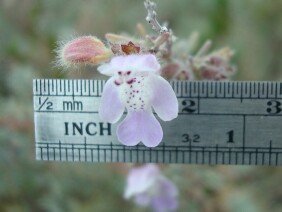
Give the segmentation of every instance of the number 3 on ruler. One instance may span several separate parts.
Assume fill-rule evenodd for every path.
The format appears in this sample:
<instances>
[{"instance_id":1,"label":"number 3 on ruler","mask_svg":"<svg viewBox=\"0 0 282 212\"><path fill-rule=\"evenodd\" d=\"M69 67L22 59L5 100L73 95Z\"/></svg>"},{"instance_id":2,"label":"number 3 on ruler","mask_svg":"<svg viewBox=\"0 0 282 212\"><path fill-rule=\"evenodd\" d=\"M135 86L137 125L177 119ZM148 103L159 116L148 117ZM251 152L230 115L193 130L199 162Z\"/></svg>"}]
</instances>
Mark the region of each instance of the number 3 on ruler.
<instances>
[{"instance_id":1,"label":"number 3 on ruler","mask_svg":"<svg viewBox=\"0 0 282 212\"><path fill-rule=\"evenodd\" d=\"M267 112L270 114L277 114L281 113L282 109L281 106L282 106L281 102L280 102L276 100L270 100L272 101L268 101L267 103L268 109L267 107Z\"/></svg>"}]
</instances>

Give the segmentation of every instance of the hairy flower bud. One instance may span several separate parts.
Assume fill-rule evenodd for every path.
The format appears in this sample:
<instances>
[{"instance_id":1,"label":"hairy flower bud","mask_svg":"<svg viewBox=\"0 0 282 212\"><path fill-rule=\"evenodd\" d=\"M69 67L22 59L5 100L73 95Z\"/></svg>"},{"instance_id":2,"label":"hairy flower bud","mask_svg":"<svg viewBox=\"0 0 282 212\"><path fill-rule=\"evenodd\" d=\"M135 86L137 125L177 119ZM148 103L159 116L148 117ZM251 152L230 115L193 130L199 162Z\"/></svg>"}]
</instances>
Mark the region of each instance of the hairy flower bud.
<instances>
[{"instance_id":1,"label":"hairy flower bud","mask_svg":"<svg viewBox=\"0 0 282 212\"><path fill-rule=\"evenodd\" d=\"M83 64L87 64L96 65L104 62L110 59L112 55L111 51L103 44L100 40L93 36L82 36L84 37L79 37L61 45L58 50L58 62L60 66L67 67L75 65Z\"/></svg>"}]
</instances>

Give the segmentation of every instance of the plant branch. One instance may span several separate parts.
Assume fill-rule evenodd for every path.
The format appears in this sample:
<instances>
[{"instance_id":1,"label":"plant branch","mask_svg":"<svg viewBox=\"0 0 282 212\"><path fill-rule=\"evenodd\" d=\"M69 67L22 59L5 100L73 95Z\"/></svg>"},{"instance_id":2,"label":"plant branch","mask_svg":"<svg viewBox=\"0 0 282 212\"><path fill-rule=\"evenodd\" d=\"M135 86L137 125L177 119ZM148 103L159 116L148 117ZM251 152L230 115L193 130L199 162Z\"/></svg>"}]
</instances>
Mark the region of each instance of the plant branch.
<instances>
[{"instance_id":1,"label":"plant branch","mask_svg":"<svg viewBox=\"0 0 282 212\"><path fill-rule=\"evenodd\" d=\"M161 26L157 20L157 14L155 10L156 8L156 4L150 0L145 0L144 4L146 9L147 9L148 13L146 20L152 25L152 29L161 34L165 33L169 31L166 26Z\"/></svg>"}]
</instances>

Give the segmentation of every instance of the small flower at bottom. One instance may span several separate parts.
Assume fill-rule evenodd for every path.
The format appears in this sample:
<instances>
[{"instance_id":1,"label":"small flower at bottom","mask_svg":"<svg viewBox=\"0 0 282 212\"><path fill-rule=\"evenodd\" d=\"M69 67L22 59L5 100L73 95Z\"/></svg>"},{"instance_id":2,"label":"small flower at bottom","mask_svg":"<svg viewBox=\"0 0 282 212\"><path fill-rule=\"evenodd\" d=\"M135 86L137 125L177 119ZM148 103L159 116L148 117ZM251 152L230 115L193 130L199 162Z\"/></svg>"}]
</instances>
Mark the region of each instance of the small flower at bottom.
<instances>
[{"instance_id":1,"label":"small flower at bottom","mask_svg":"<svg viewBox=\"0 0 282 212\"><path fill-rule=\"evenodd\" d=\"M117 136L120 142L131 147L137 144L142 141L146 147L155 147L162 141L163 133L161 126L153 114L153 109L163 121L169 121L177 117L178 113L178 102L174 92L169 83L163 78L159 74L160 65L154 55L150 54L132 54L134 55L118 56L114 57L111 61L98 67L98 71L111 77L105 84L101 100L99 112L101 119L108 122L113 123L117 122L121 117L126 107L127 111L127 116L119 125L117 129Z\"/></svg>"},{"instance_id":2,"label":"small flower at bottom","mask_svg":"<svg viewBox=\"0 0 282 212\"><path fill-rule=\"evenodd\" d=\"M158 167L154 164L149 164L131 169L128 175L127 179L127 183L125 191L124 196L127 199L133 198L135 203L140 206L153 208L152 209L157 212L171 211L175 211L178 207L178 191L175 185L171 181L161 174L161 172Z\"/></svg>"}]
</instances>

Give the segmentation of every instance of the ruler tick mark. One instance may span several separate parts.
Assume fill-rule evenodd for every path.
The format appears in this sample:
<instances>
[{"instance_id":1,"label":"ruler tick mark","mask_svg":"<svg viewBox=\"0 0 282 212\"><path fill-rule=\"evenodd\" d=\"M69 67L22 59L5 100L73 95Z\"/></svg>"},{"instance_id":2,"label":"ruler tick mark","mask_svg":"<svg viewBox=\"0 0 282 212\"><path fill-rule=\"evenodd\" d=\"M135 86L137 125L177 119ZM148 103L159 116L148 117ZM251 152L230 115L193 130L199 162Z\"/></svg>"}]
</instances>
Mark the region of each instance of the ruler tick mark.
<instances>
[{"instance_id":1,"label":"ruler tick mark","mask_svg":"<svg viewBox=\"0 0 282 212\"><path fill-rule=\"evenodd\" d=\"M38 93L38 80L35 80L35 93Z\"/></svg>"},{"instance_id":2,"label":"ruler tick mark","mask_svg":"<svg viewBox=\"0 0 282 212\"><path fill-rule=\"evenodd\" d=\"M269 167L271 165L272 157L272 141L271 139L269 146Z\"/></svg>"},{"instance_id":3,"label":"ruler tick mark","mask_svg":"<svg viewBox=\"0 0 282 212\"><path fill-rule=\"evenodd\" d=\"M243 115L243 140L242 149L243 147L242 152L243 156L242 157L242 164L243 164L246 162L244 161L245 157L245 144L246 130L246 115Z\"/></svg>"}]
</instances>

